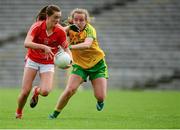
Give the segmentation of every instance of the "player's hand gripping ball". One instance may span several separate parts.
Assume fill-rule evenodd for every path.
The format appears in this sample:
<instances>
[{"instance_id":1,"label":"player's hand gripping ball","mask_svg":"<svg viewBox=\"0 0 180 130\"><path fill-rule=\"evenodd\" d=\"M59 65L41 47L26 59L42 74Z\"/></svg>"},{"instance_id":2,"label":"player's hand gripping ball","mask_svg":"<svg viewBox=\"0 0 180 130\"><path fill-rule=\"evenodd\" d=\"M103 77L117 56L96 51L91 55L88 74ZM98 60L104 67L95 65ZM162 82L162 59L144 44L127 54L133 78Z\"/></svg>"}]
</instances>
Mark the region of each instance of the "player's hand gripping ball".
<instances>
[{"instance_id":1,"label":"player's hand gripping ball","mask_svg":"<svg viewBox=\"0 0 180 130\"><path fill-rule=\"evenodd\" d=\"M70 56L67 52L63 51L58 51L54 57L54 62L55 66L59 67L57 68L65 69L70 67L72 63L72 60Z\"/></svg>"}]
</instances>

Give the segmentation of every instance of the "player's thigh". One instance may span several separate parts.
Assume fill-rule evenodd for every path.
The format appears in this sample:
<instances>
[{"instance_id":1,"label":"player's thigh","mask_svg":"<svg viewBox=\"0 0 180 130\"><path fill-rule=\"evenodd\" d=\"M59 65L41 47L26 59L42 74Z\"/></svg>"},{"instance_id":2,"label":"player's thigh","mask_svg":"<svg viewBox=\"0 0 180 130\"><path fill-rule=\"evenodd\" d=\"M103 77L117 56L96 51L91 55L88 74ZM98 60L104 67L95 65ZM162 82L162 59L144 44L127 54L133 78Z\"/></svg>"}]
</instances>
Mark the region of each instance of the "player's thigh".
<instances>
[{"instance_id":1,"label":"player's thigh","mask_svg":"<svg viewBox=\"0 0 180 130\"><path fill-rule=\"evenodd\" d=\"M93 87L94 93L95 96L98 97L105 98L107 89L107 79L103 77L98 77L100 78L97 78L91 81Z\"/></svg>"},{"instance_id":2,"label":"player's thigh","mask_svg":"<svg viewBox=\"0 0 180 130\"><path fill-rule=\"evenodd\" d=\"M43 88L41 89L46 89L51 90L53 86L54 72L50 71L48 71L46 72L40 73L40 82L39 87Z\"/></svg>"},{"instance_id":3,"label":"player's thigh","mask_svg":"<svg viewBox=\"0 0 180 130\"><path fill-rule=\"evenodd\" d=\"M67 84L66 89L76 90L80 85L82 82L83 84L83 80L84 81L82 77L76 74L71 74L68 79L68 80Z\"/></svg>"},{"instance_id":4,"label":"player's thigh","mask_svg":"<svg viewBox=\"0 0 180 130\"><path fill-rule=\"evenodd\" d=\"M22 83L22 89L25 91L30 91L32 87L32 84L34 80L37 73L37 70L32 68L26 67L25 66L24 71Z\"/></svg>"},{"instance_id":5,"label":"player's thigh","mask_svg":"<svg viewBox=\"0 0 180 130\"><path fill-rule=\"evenodd\" d=\"M43 88L41 89L51 90L52 89L54 74L54 65L52 64L39 64L39 68L40 78L40 82L39 87Z\"/></svg>"}]
</instances>

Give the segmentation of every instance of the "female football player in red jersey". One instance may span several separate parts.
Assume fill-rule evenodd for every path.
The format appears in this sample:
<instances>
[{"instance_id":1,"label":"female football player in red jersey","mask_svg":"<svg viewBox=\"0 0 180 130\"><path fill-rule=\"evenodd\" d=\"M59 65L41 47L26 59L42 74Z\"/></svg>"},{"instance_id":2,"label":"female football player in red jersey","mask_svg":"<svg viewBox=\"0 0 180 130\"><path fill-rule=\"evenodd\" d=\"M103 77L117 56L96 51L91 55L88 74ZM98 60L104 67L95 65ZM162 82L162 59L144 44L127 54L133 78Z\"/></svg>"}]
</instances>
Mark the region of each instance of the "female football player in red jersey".
<instances>
[{"instance_id":1,"label":"female football player in red jersey","mask_svg":"<svg viewBox=\"0 0 180 130\"><path fill-rule=\"evenodd\" d=\"M33 95L30 102L30 105L32 108L35 107L38 101L38 95L45 96L47 96L51 90L52 89L54 72L54 61L53 63L54 56L58 51L60 46L65 51L71 55L71 52L68 47L68 43L66 38L66 34L63 28L59 23L61 15L61 13L60 8L56 5L49 5L40 10L40 11L37 17L37 21L32 25L28 32L24 42L24 46L28 49L25 61L24 73L22 83L22 88L20 94L18 98L18 106L16 110L16 118L22 118L22 114L23 108L25 105L27 99L32 88L32 85L36 75L39 71L40 81L40 82L38 86L34 86L33 91Z\"/></svg>"},{"instance_id":2,"label":"female football player in red jersey","mask_svg":"<svg viewBox=\"0 0 180 130\"><path fill-rule=\"evenodd\" d=\"M74 9L71 13L70 19L71 17L72 19L72 24L76 25L79 30L75 31L71 27L75 28L75 26L67 26L66 29L70 41L70 45L69 47L71 50L74 62L72 71L65 89L61 95L54 110L52 114L49 115L49 118L52 119L56 118L66 105L71 97L73 96L80 85L82 83L87 80L88 76L91 82L94 93L94 95L97 101L96 106L96 108L99 112L103 109L105 97L106 97L107 83L108 74L107 67L106 63L104 59L105 55L103 51L99 46L99 44L97 40L96 31L94 27L89 23L89 14L87 10L85 9Z\"/></svg>"}]
</instances>

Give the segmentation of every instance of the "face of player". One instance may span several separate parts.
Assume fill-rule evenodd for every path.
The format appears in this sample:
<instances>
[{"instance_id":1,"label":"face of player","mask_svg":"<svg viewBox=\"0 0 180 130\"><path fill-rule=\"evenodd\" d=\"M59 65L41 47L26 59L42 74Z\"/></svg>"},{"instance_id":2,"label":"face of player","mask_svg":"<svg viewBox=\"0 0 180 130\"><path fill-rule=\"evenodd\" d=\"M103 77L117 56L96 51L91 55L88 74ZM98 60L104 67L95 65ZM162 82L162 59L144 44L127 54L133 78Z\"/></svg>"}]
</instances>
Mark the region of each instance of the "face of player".
<instances>
[{"instance_id":1,"label":"face of player","mask_svg":"<svg viewBox=\"0 0 180 130\"><path fill-rule=\"evenodd\" d=\"M74 14L73 23L75 24L81 29L79 30L83 30L85 27L87 22L85 14L74 13L76 14Z\"/></svg>"},{"instance_id":2,"label":"face of player","mask_svg":"<svg viewBox=\"0 0 180 130\"><path fill-rule=\"evenodd\" d=\"M53 12L55 13L47 18L47 19L51 26L55 26L58 22L59 23L61 15L61 12Z\"/></svg>"}]
</instances>

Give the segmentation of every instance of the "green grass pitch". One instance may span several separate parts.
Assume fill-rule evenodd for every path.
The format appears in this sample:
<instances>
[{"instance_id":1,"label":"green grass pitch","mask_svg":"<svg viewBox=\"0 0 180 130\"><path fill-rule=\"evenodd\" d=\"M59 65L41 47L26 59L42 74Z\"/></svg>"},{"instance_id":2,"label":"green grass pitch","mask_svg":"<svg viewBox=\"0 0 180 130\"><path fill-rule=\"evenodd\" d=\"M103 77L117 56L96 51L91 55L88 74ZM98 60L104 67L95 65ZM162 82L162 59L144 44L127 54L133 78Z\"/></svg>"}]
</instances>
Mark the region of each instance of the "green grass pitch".
<instances>
[{"instance_id":1,"label":"green grass pitch","mask_svg":"<svg viewBox=\"0 0 180 130\"><path fill-rule=\"evenodd\" d=\"M0 129L21 129L31 129L35 128L42 129L62 129L66 128L77 129L130 129L134 128L139 129L162 129L166 128L167 129L173 128L180 129L180 92L176 91L128 91L112 90L108 90L108 94L106 99L105 104L104 110L100 112L96 110L95 106L96 102L92 90L87 90L79 91L72 97L70 101L61 114L57 119L53 120L49 120L48 116L53 110L60 93L63 91L59 89L53 90L48 97L41 97L37 106L33 109L29 107L29 97L25 107L23 119L15 119L15 112L17 99L20 89L0 89Z\"/></svg>"}]
</instances>

